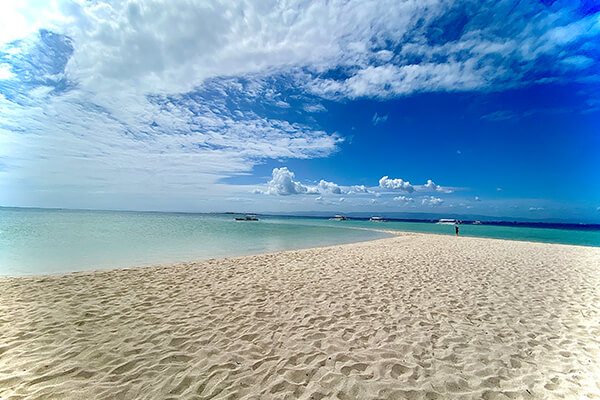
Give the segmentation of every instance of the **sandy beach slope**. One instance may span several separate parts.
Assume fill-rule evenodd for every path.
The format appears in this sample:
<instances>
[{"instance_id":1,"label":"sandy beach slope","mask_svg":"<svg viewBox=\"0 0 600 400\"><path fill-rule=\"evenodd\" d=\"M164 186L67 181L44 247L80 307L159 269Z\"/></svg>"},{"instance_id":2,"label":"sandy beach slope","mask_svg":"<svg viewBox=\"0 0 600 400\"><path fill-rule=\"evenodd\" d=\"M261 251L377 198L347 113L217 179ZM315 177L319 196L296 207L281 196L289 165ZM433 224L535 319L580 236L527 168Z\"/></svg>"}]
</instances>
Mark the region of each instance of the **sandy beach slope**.
<instances>
[{"instance_id":1,"label":"sandy beach slope","mask_svg":"<svg viewBox=\"0 0 600 400\"><path fill-rule=\"evenodd\" d=\"M38 277L0 278L0 399L330 399L569 399L600 398L600 248L421 234L403 234L393 238L355 244L165 266Z\"/></svg>"}]
</instances>

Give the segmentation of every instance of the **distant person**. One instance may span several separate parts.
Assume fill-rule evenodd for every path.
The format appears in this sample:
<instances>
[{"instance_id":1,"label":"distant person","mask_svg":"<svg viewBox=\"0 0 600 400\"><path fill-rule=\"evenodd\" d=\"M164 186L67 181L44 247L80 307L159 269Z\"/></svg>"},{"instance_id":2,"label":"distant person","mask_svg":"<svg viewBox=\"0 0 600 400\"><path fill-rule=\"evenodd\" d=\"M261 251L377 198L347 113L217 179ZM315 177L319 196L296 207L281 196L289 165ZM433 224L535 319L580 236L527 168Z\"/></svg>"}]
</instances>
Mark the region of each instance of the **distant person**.
<instances>
[{"instance_id":1,"label":"distant person","mask_svg":"<svg viewBox=\"0 0 600 400\"><path fill-rule=\"evenodd\" d=\"M455 225L455 233L457 237L459 234L459 226L457 222Z\"/></svg>"}]
</instances>

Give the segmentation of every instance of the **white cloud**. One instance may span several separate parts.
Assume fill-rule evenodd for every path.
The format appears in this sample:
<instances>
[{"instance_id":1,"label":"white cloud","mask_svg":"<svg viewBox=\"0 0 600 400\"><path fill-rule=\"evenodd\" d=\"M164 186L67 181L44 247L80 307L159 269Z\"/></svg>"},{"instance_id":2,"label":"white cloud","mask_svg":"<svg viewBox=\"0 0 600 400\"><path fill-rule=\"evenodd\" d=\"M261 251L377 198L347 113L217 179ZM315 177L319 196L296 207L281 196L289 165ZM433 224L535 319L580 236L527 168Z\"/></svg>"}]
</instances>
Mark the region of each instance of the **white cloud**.
<instances>
[{"instance_id":1,"label":"white cloud","mask_svg":"<svg viewBox=\"0 0 600 400\"><path fill-rule=\"evenodd\" d=\"M0 16L9 36L0 37L6 43L44 27L73 37L76 49L68 68L69 77L87 87L113 86L108 81L127 82L143 93L172 93L189 91L209 78L278 71L296 71L299 66L313 75L334 68L345 68L350 76L341 80L327 79L311 80L308 87L328 95L388 97L419 91L466 90L486 88L496 85L514 85L527 80L532 71L543 68L556 75L564 68L580 68L589 65L584 48L587 39L598 35L597 15L580 16L566 7L554 9L531 3L515 5L499 2L481 2L472 12L480 18L472 18L455 38L440 36L440 25L461 23L453 20L461 11L462 3L428 0L424 2L365 1L292 3L273 7L266 4L246 1L224 3L210 0L181 2L175 8L170 1L135 2L113 1L75 2L59 0L30 7L6 5ZM555 57L565 61L556 65L536 62L543 57ZM503 15L501 22L489 23L499 16Z\"/></svg>"},{"instance_id":2,"label":"white cloud","mask_svg":"<svg viewBox=\"0 0 600 400\"><path fill-rule=\"evenodd\" d=\"M377 190L399 191L404 192L411 193L416 190L409 182L401 179L391 179L386 176L382 177L379 182L379 188L370 189L364 185L341 186L333 182L322 179L315 185L304 184L296 180L295 174L286 167L282 167L273 169L271 180L265 184L265 189L254 189L254 193L277 195L290 195L315 194L319 195L316 201L321 202L327 202L327 197L343 195L350 196L349 201L365 194L371 194L377 197L382 197L382 192ZM414 202L413 198L402 195L393 197L393 201L406 202L404 203ZM437 200L433 196L425 197L427 204L436 204ZM420 186L418 190L423 190ZM439 192L444 189L438 189Z\"/></svg>"},{"instance_id":3,"label":"white cloud","mask_svg":"<svg viewBox=\"0 0 600 400\"><path fill-rule=\"evenodd\" d=\"M379 124L387 121L389 114L384 115L386 116L380 116L377 112L373 115L372 120L372 124L375 126Z\"/></svg>"},{"instance_id":4,"label":"white cloud","mask_svg":"<svg viewBox=\"0 0 600 400\"><path fill-rule=\"evenodd\" d=\"M572 56L564 58L562 62L570 66L576 67L579 68L585 68L593 64L594 60L588 57L580 55L575 55L577 56Z\"/></svg>"},{"instance_id":5,"label":"white cloud","mask_svg":"<svg viewBox=\"0 0 600 400\"><path fill-rule=\"evenodd\" d=\"M497 186L496 191L502 191L503 189L499 187L498 188Z\"/></svg>"},{"instance_id":6,"label":"white cloud","mask_svg":"<svg viewBox=\"0 0 600 400\"><path fill-rule=\"evenodd\" d=\"M394 201L398 201L407 203L409 202L413 202L414 200L413 198L405 196L398 196L393 198Z\"/></svg>"},{"instance_id":7,"label":"white cloud","mask_svg":"<svg viewBox=\"0 0 600 400\"><path fill-rule=\"evenodd\" d=\"M282 167L280 168L274 168L272 172L272 178L266 185L266 190L255 189L255 193L261 193L265 194L278 195L318 194L317 202L323 200L322 194L327 194L340 195L347 192L334 182L329 182L325 180L321 180L318 184L314 186L302 184L301 182L295 180L295 174L286 167Z\"/></svg>"},{"instance_id":8,"label":"white cloud","mask_svg":"<svg viewBox=\"0 0 600 400\"><path fill-rule=\"evenodd\" d=\"M317 104L319 103L315 104L308 104L303 107L303 109L307 112L313 113L324 112L328 110L321 104Z\"/></svg>"},{"instance_id":9,"label":"white cloud","mask_svg":"<svg viewBox=\"0 0 600 400\"><path fill-rule=\"evenodd\" d=\"M316 80L313 84L312 89L315 93L323 96L336 97L340 96L354 98L368 97L379 98L387 98L405 95L419 91L473 90L490 85L483 77L483 71L475 71L475 62L470 60L462 62L451 62L444 64L427 63L406 65L395 65L369 66L360 70L353 76L342 82L330 80Z\"/></svg>"},{"instance_id":10,"label":"white cloud","mask_svg":"<svg viewBox=\"0 0 600 400\"><path fill-rule=\"evenodd\" d=\"M321 180L317 186L319 192L329 192L333 194L342 194L343 192L341 188L336 184L332 182L328 182L324 180Z\"/></svg>"},{"instance_id":11,"label":"white cloud","mask_svg":"<svg viewBox=\"0 0 600 400\"><path fill-rule=\"evenodd\" d=\"M376 193L368 188L364 185L353 185L348 188L348 193L351 194L355 193L362 194L370 193L371 194L375 193L377 197L380 193Z\"/></svg>"},{"instance_id":12,"label":"white cloud","mask_svg":"<svg viewBox=\"0 0 600 400\"><path fill-rule=\"evenodd\" d=\"M339 198L335 201L332 199L328 199L324 197L320 196L316 197L314 201L320 205L327 206L336 206L336 208L339 204L344 202L346 200L343 198Z\"/></svg>"},{"instance_id":13,"label":"white cloud","mask_svg":"<svg viewBox=\"0 0 600 400\"><path fill-rule=\"evenodd\" d=\"M19 192L30 192L41 189L63 193L69 197L101 187L106 192L117 193L143 189L156 195L172 192L174 188L183 192L210 186L217 190L220 179L249 171L261 158L307 158L326 155L336 148L336 138L304 126L283 121L264 118L252 113L230 114L227 109L201 101L171 99L152 102L134 97L113 101L108 97L94 104L84 97L85 93L74 91L60 96L41 95L41 99L31 98L36 107L27 107L5 100L0 107L0 137L10 142L11 146L0 146L0 155L11 172L20 172L0 175L0 184L25 185ZM24 127L29 135L13 135Z\"/></svg>"},{"instance_id":14,"label":"white cloud","mask_svg":"<svg viewBox=\"0 0 600 400\"><path fill-rule=\"evenodd\" d=\"M295 174L286 167L281 168L274 168L272 172L272 179L267 184L267 188L264 192L265 194L276 195L280 195L311 194L316 194L317 192L313 189L294 180Z\"/></svg>"},{"instance_id":15,"label":"white cloud","mask_svg":"<svg viewBox=\"0 0 600 400\"><path fill-rule=\"evenodd\" d=\"M474 200L475 198L475 201L481 201L479 196L475 196Z\"/></svg>"},{"instance_id":16,"label":"white cloud","mask_svg":"<svg viewBox=\"0 0 600 400\"><path fill-rule=\"evenodd\" d=\"M279 100L275 102L275 105L280 108L290 108L291 106L290 104L284 101L280 100Z\"/></svg>"},{"instance_id":17,"label":"white cloud","mask_svg":"<svg viewBox=\"0 0 600 400\"><path fill-rule=\"evenodd\" d=\"M452 193L453 191L452 189L446 188L436 184L431 180L427 180L426 184L422 186L423 189L427 191L433 191L441 193Z\"/></svg>"},{"instance_id":18,"label":"white cloud","mask_svg":"<svg viewBox=\"0 0 600 400\"><path fill-rule=\"evenodd\" d=\"M414 191L414 187L410 183L399 178L391 179L387 176L383 176L379 181L379 185L382 189L405 191L403 192L411 193Z\"/></svg>"},{"instance_id":19,"label":"white cloud","mask_svg":"<svg viewBox=\"0 0 600 400\"><path fill-rule=\"evenodd\" d=\"M441 204L445 201L440 198L437 198L433 196L428 196L430 197L424 197L421 202L423 206L424 205L431 206L436 206Z\"/></svg>"},{"instance_id":20,"label":"white cloud","mask_svg":"<svg viewBox=\"0 0 600 400\"><path fill-rule=\"evenodd\" d=\"M11 71L10 67L11 66L5 63L4 64L0 64L0 80L5 80L10 79L15 76L14 75Z\"/></svg>"},{"instance_id":21,"label":"white cloud","mask_svg":"<svg viewBox=\"0 0 600 400\"><path fill-rule=\"evenodd\" d=\"M17 0L13 1L6 1L0 2L0 33L0 44L7 43L21 39L37 31L41 28L58 28L56 23L65 21L57 3L53 1L40 1L35 3L34 7L26 2Z\"/></svg>"},{"instance_id":22,"label":"white cloud","mask_svg":"<svg viewBox=\"0 0 600 400\"><path fill-rule=\"evenodd\" d=\"M0 155L6 167L0 177L2 193L19 191L25 197L36 191L50 191L69 199L93 192L119 193L141 190L147 198L176 192L203 198L209 193L232 190L222 179L249 172L264 159L325 157L337 150L340 138L319 128L251 111L258 102L277 108L280 116L288 105L280 91L289 89L297 95L292 103L309 112L326 111L314 95L336 100L361 97L384 98L429 91L487 90L524 85L542 75L558 83L589 77L589 46L599 35L598 13L582 17L566 4L554 8L535 3L486 2L468 5L475 16L451 39L441 26L453 24L464 3L433 0L401 2L391 1L304 2L273 5L261 2L184 1L175 6L169 1L84 1L58 0L46 2L4 1L0 7L0 79L8 81L0 100ZM380 182L382 189L412 192L414 187L398 178ZM237 107L242 103L250 103L250 107Z\"/></svg>"}]
</instances>

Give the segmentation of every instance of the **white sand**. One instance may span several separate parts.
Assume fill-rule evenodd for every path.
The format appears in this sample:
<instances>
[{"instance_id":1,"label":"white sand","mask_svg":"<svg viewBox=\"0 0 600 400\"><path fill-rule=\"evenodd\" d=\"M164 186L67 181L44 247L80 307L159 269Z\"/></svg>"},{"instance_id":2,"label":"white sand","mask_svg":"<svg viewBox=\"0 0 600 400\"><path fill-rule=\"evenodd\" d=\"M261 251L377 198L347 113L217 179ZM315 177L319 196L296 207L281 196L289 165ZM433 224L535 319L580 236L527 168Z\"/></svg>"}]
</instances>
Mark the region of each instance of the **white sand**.
<instances>
[{"instance_id":1,"label":"white sand","mask_svg":"<svg viewBox=\"0 0 600 400\"><path fill-rule=\"evenodd\" d=\"M600 248L420 234L404 234L394 238L355 244L166 266L51 276L0 279L0 399L209 399L324 399L508 399L600 398Z\"/></svg>"}]
</instances>

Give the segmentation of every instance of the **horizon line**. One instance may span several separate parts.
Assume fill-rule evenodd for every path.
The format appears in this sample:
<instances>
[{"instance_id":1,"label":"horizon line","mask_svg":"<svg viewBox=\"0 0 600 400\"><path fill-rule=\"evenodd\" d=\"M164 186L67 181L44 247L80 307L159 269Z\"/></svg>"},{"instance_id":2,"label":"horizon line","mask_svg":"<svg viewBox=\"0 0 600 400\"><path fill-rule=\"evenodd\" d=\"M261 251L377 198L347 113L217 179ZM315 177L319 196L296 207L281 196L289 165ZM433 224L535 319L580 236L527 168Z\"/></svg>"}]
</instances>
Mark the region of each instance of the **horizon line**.
<instances>
[{"instance_id":1,"label":"horizon line","mask_svg":"<svg viewBox=\"0 0 600 400\"><path fill-rule=\"evenodd\" d=\"M337 214L341 214L357 219L367 219L370 217L364 216L356 216L356 214L363 214L372 216L376 216L399 221L428 222L441 218L454 217L455 219L463 217L462 220L469 222L479 221L476 219L469 219L469 214L449 213L438 213L395 211L370 213L367 211L355 211L349 212L333 211L329 213L326 211L302 211L284 212L266 211L262 212L236 211L176 211L154 210L114 209L90 208L50 207L28 206L8 206L0 205L0 209L14 209L70 211L113 212L181 214L251 214L267 216L296 217L323 218L327 218ZM470 217L476 216L489 219L482 222L489 224L493 223L542 224L542 225L551 224L589 226L600 226L600 221L593 222L589 221L582 222L582 220L576 221L569 219L561 219L557 218L549 219L536 219L521 217L495 216L479 214L472 214ZM390 216L393 214L416 215L430 215L433 217L407 218Z\"/></svg>"}]
</instances>

